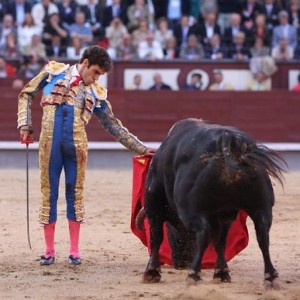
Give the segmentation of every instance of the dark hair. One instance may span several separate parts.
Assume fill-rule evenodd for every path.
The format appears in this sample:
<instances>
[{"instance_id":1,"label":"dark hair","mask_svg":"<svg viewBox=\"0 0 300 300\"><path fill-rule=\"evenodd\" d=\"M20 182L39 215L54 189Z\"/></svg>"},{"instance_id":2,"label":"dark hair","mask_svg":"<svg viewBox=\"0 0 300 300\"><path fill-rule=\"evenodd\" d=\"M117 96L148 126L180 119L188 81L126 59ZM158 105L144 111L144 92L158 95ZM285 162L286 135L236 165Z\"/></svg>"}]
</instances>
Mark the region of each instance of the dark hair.
<instances>
[{"instance_id":1,"label":"dark hair","mask_svg":"<svg viewBox=\"0 0 300 300\"><path fill-rule=\"evenodd\" d=\"M202 78L202 74L198 73L194 73L193 72L192 77L198 77L196 78L200 79Z\"/></svg>"},{"instance_id":2,"label":"dark hair","mask_svg":"<svg viewBox=\"0 0 300 300\"><path fill-rule=\"evenodd\" d=\"M96 45L88 47L85 51L84 51L80 60L80 63L82 63L84 59L88 59L89 63L89 67L92 65L98 65L103 71L108 72L109 72L112 67L112 61L106 49Z\"/></svg>"},{"instance_id":3,"label":"dark hair","mask_svg":"<svg viewBox=\"0 0 300 300\"><path fill-rule=\"evenodd\" d=\"M298 82L300 82L300 72L298 75Z\"/></svg>"}]
</instances>

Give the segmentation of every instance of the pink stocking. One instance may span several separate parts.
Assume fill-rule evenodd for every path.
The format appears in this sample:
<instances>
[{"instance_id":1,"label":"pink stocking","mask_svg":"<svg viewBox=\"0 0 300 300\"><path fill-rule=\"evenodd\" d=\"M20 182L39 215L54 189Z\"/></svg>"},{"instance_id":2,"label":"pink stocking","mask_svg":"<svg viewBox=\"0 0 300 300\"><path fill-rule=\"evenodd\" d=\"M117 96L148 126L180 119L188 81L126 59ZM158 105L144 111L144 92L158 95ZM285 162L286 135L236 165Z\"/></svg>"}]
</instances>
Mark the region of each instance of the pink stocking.
<instances>
[{"instance_id":1,"label":"pink stocking","mask_svg":"<svg viewBox=\"0 0 300 300\"><path fill-rule=\"evenodd\" d=\"M79 250L79 240L80 226L80 222L68 220L69 225L70 243L70 255L74 256L75 257L80 257Z\"/></svg>"},{"instance_id":2,"label":"pink stocking","mask_svg":"<svg viewBox=\"0 0 300 300\"><path fill-rule=\"evenodd\" d=\"M56 222L52 222L54 223L44 225L44 236L46 249L45 252L45 257L54 256L55 256L54 240L55 228Z\"/></svg>"}]
</instances>

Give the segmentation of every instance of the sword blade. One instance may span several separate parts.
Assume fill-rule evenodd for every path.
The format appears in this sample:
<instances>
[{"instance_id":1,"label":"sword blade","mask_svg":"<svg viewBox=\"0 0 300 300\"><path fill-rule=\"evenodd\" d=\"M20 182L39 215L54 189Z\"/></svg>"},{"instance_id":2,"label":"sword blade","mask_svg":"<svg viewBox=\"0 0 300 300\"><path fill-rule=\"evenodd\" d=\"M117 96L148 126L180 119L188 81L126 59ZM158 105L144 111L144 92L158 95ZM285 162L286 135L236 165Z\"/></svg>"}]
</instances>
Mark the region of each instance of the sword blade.
<instances>
[{"instance_id":1,"label":"sword blade","mask_svg":"<svg viewBox=\"0 0 300 300\"><path fill-rule=\"evenodd\" d=\"M27 220L27 234L28 244L31 251L30 231L29 212L29 146L27 142L26 145L26 202Z\"/></svg>"}]
</instances>

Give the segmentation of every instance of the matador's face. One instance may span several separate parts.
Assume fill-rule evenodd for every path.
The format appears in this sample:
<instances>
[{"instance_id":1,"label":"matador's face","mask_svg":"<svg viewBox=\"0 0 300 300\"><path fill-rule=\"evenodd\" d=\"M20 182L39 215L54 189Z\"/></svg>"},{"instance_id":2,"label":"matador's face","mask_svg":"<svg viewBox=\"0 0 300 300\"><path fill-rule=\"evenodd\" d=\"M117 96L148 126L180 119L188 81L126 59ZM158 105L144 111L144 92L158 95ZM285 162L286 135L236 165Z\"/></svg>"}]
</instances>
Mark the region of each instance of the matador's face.
<instances>
[{"instance_id":1,"label":"matador's face","mask_svg":"<svg viewBox=\"0 0 300 300\"><path fill-rule=\"evenodd\" d=\"M89 85L92 84L99 79L100 76L106 73L106 72L101 69L98 65L90 65L89 67L89 63L87 59L85 59L80 65L78 70L81 77L85 85Z\"/></svg>"}]
</instances>

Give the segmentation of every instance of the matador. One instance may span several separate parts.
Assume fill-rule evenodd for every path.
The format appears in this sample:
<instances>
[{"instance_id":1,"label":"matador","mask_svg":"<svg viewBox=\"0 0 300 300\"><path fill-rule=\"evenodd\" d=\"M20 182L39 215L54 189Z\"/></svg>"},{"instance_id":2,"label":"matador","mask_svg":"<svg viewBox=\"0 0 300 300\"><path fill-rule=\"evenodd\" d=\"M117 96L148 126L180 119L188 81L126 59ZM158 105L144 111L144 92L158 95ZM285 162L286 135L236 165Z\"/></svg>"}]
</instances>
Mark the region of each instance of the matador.
<instances>
[{"instance_id":1,"label":"matador","mask_svg":"<svg viewBox=\"0 0 300 300\"><path fill-rule=\"evenodd\" d=\"M87 160L88 148L87 137L85 128L93 114L96 116L105 130L127 148L138 154L152 156L156 150L147 147L125 128L114 115L107 97L107 90L97 82L99 77L111 70L112 62L106 50L98 46L91 46L85 50L78 64L71 65L54 61L51 61L45 65L39 74L28 82L19 94L18 103L18 129L20 130L21 140L26 140L30 137L32 125L31 109L35 94L42 89L41 105L43 112L39 142L39 161L41 188L41 201L38 219L44 229L45 251L40 260L40 265L52 265L55 260L54 236L57 217L57 204L60 176L63 169L65 173L65 179L66 215L69 223L70 243L70 251L68 259L69 264L76 265L81 263L79 251L79 234L80 224L84 222L85 216L83 193L83 189Z\"/></svg>"}]
</instances>

